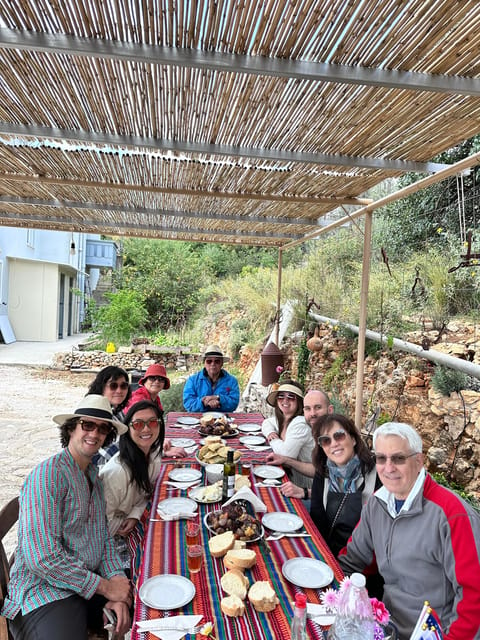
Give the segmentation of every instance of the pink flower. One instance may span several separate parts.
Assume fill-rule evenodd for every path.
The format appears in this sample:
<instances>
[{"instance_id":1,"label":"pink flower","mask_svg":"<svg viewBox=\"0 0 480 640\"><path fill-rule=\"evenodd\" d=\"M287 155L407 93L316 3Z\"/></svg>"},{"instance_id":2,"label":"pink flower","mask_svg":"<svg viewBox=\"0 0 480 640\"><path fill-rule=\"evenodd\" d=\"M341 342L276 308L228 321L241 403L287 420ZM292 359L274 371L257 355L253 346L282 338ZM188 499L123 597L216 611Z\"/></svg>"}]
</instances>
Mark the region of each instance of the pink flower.
<instances>
[{"instance_id":1,"label":"pink flower","mask_svg":"<svg viewBox=\"0 0 480 640\"><path fill-rule=\"evenodd\" d=\"M280 365L276 367L276 372L280 374L284 371L284 368Z\"/></svg>"},{"instance_id":2,"label":"pink flower","mask_svg":"<svg viewBox=\"0 0 480 640\"><path fill-rule=\"evenodd\" d=\"M351 581L350 577L347 576L343 578L340 584L339 591L343 592L351 583Z\"/></svg>"},{"instance_id":3,"label":"pink flower","mask_svg":"<svg viewBox=\"0 0 480 640\"><path fill-rule=\"evenodd\" d=\"M321 595L321 603L329 609L333 609L336 610L337 606L339 592L331 588L324 591Z\"/></svg>"},{"instance_id":4,"label":"pink flower","mask_svg":"<svg viewBox=\"0 0 480 640\"><path fill-rule=\"evenodd\" d=\"M387 624L390 618L389 613L385 606L382 602L375 598L371 598L371 604L374 617L376 622L383 624Z\"/></svg>"}]
</instances>

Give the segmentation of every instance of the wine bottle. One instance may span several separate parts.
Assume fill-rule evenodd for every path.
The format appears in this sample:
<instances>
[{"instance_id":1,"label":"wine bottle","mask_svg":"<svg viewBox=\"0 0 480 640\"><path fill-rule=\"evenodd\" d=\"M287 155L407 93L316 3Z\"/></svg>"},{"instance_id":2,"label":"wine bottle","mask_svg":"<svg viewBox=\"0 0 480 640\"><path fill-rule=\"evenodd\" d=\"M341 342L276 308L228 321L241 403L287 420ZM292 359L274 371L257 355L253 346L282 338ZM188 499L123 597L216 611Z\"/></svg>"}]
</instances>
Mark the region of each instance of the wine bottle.
<instances>
[{"instance_id":1,"label":"wine bottle","mask_svg":"<svg viewBox=\"0 0 480 640\"><path fill-rule=\"evenodd\" d=\"M227 459L224 465L223 481L222 496L222 502L226 501L233 496L234 492L235 480L235 474L234 451L230 449L227 453Z\"/></svg>"}]
</instances>

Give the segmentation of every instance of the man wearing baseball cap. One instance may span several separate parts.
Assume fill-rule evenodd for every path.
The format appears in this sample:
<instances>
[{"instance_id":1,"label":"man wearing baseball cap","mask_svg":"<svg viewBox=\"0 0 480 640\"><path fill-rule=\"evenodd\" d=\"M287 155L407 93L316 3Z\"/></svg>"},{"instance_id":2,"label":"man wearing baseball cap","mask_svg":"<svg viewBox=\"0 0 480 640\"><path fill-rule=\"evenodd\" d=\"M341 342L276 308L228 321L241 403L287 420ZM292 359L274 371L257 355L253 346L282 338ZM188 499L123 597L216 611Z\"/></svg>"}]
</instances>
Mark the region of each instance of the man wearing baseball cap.
<instances>
[{"instance_id":1,"label":"man wearing baseball cap","mask_svg":"<svg viewBox=\"0 0 480 640\"><path fill-rule=\"evenodd\" d=\"M127 427L113 417L110 403L106 397L93 394L84 397L73 413L57 415L53 419L60 427L61 451L38 465L27 477L21 490L19 500L18 546L1 615L9 619L9 630L14 640L30 640L34 638L48 638L52 640L85 640L88 629L95 631L103 630L103 607L114 611L117 619L115 633L124 634L130 626L129 607L131 600L130 582L125 575L107 527L104 495L97 468L90 461L101 446L108 445L116 435L127 432Z\"/></svg>"},{"instance_id":2,"label":"man wearing baseball cap","mask_svg":"<svg viewBox=\"0 0 480 640\"><path fill-rule=\"evenodd\" d=\"M225 356L218 345L208 345L203 354L204 368L199 372L189 377L185 384L183 394L183 403L186 410L190 412L206 412L212 410L216 410L224 412L232 412L237 408L240 396L239 386L236 378L223 369L223 364L230 359Z\"/></svg>"}]
</instances>

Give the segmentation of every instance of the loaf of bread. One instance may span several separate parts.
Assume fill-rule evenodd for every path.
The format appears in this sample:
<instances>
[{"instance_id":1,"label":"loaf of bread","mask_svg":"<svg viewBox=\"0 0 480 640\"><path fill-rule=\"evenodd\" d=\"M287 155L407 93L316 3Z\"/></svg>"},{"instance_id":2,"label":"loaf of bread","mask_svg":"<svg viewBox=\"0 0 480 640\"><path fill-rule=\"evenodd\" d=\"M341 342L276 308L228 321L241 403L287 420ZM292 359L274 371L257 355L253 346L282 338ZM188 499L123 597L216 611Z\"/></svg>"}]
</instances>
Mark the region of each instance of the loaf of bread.
<instances>
[{"instance_id":1,"label":"loaf of bread","mask_svg":"<svg viewBox=\"0 0 480 640\"><path fill-rule=\"evenodd\" d=\"M242 569L247 569L253 567L256 563L257 559L255 551L250 549L230 549L224 557L223 561L226 568L231 569L237 568Z\"/></svg>"},{"instance_id":2,"label":"loaf of bread","mask_svg":"<svg viewBox=\"0 0 480 640\"><path fill-rule=\"evenodd\" d=\"M226 572L221 579L221 587L227 594L236 596L242 600L246 598L249 581L240 569L233 569Z\"/></svg>"},{"instance_id":3,"label":"loaf of bread","mask_svg":"<svg viewBox=\"0 0 480 640\"><path fill-rule=\"evenodd\" d=\"M258 581L251 586L248 594L248 598L256 610L260 612L270 612L276 607L279 602L275 592L269 582L265 581Z\"/></svg>"},{"instance_id":4,"label":"loaf of bread","mask_svg":"<svg viewBox=\"0 0 480 640\"><path fill-rule=\"evenodd\" d=\"M216 535L211 538L208 543L210 552L213 557L219 558L224 556L227 552L229 550L233 548L235 541L234 535L232 531L227 531L223 533Z\"/></svg>"},{"instance_id":5,"label":"loaf of bread","mask_svg":"<svg viewBox=\"0 0 480 640\"><path fill-rule=\"evenodd\" d=\"M236 539L234 544L233 549L245 549L247 544L246 541Z\"/></svg>"},{"instance_id":6,"label":"loaf of bread","mask_svg":"<svg viewBox=\"0 0 480 640\"><path fill-rule=\"evenodd\" d=\"M222 612L226 615L232 617L237 617L243 615L245 611L245 607L243 601L235 595L230 595L222 598L220 603Z\"/></svg>"}]
</instances>

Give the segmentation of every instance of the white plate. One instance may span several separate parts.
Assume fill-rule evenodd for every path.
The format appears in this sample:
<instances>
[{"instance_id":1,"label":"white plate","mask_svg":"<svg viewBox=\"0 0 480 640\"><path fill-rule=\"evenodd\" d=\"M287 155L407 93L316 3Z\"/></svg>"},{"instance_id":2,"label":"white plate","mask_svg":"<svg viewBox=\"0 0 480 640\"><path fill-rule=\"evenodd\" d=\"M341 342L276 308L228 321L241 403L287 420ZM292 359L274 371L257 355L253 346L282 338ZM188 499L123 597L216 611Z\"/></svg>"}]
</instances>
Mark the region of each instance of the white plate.
<instances>
[{"instance_id":1,"label":"white plate","mask_svg":"<svg viewBox=\"0 0 480 640\"><path fill-rule=\"evenodd\" d=\"M204 486L199 486L191 489L188 494L190 498L194 500L199 503L207 504L214 503L221 501L222 497L222 490L220 486L216 487L217 491L218 498L214 499L201 499L199 497L206 487ZM207 485L210 487L213 485Z\"/></svg>"},{"instance_id":2,"label":"white plate","mask_svg":"<svg viewBox=\"0 0 480 640\"><path fill-rule=\"evenodd\" d=\"M188 498L178 497L174 498L168 498L161 501L159 503L157 506L157 510L165 514L170 515L174 515L180 513L188 513L194 514L198 507L196 502Z\"/></svg>"},{"instance_id":3,"label":"white plate","mask_svg":"<svg viewBox=\"0 0 480 640\"><path fill-rule=\"evenodd\" d=\"M169 472L168 476L170 480L181 482L192 482L201 478L202 474L201 470L192 468L180 467L176 468Z\"/></svg>"},{"instance_id":4,"label":"white plate","mask_svg":"<svg viewBox=\"0 0 480 640\"><path fill-rule=\"evenodd\" d=\"M275 479L280 478L284 476L285 472L281 467L275 466L265 465L261 465L253 468L254 474L258 477L266 479Z\"/></svg>"},{"instance_id":5,"label":"white plate","mask_svg":"<svg viewBox=\"0 0 480 640\"><path fill-rule=\"evenodd\" d=\"M271 512L264 515L262 519L262 524L271 530L286 533L293 532L303 527L303 520L298 516L289 512Z\"/></svg>"},{"instance_id":6,"label":"white plate","mask_svg":"<svg viewBox=\"0 0 480 640\"><path fill-rule=\"evenodd\" d=\"M261 425L253 423L246 423L238 425L238 430L241 432L248 433L257 432L261 430Z\"/></svg>"},{"instance_id":7,"label":"white plate","mask_svg":"<svg viewBox=\"0 0 480 640\"><path fill-rule=\"evenodd\" d=\"M150 607L162 610L169 610L181 607L189 603L195 595L195 586L190 580L182 576L174 574L164 574L155 576L145 581L140 588L138 594L142 602Z\"/></svg>"},{"instance_id":8,"label":"white plate","mask_svg":"<svg viewBox=\"0 0 480 640\"><path fill-rule=\"evenodd\" d=\"M181 416L177 418L176 422L180 424L187 425L197 425L201 422L198 418L191 416Z\"/></svg>"},{"instance_id":9,"label":"white plate","mask_svg":"<svg viewBox=\"0 0 480 640\"><path fill-rule=\"evenodd\" d=\"M262 436L250 435L240 436L239 440L242 444L255 446L258 445L264 445L265 443L265 438Z\"/></svg>"},{"instance_id":10,"label":"white plate","mask_svg":"<svg viewBox=\"0 0 480 640\"><path fill-rule=\"evenodd\" d=\"M333 570L325 563L317 559L306 557L298 557L286 561L282 567L282 572L285 578L296 585L305 588L321 588L330 584L334 577Z\"/></svg>"},{"instance_id":11,"label":"white plate","mask_svg":"<svg viewBox=\"0 0 480 640\"><path fill-rule=\"evenodd\" d=\"M172 446L186 448L196 445L195 440L194 440L190 438L174 438L170 440Z\"/></svg>"}]
</instances>

